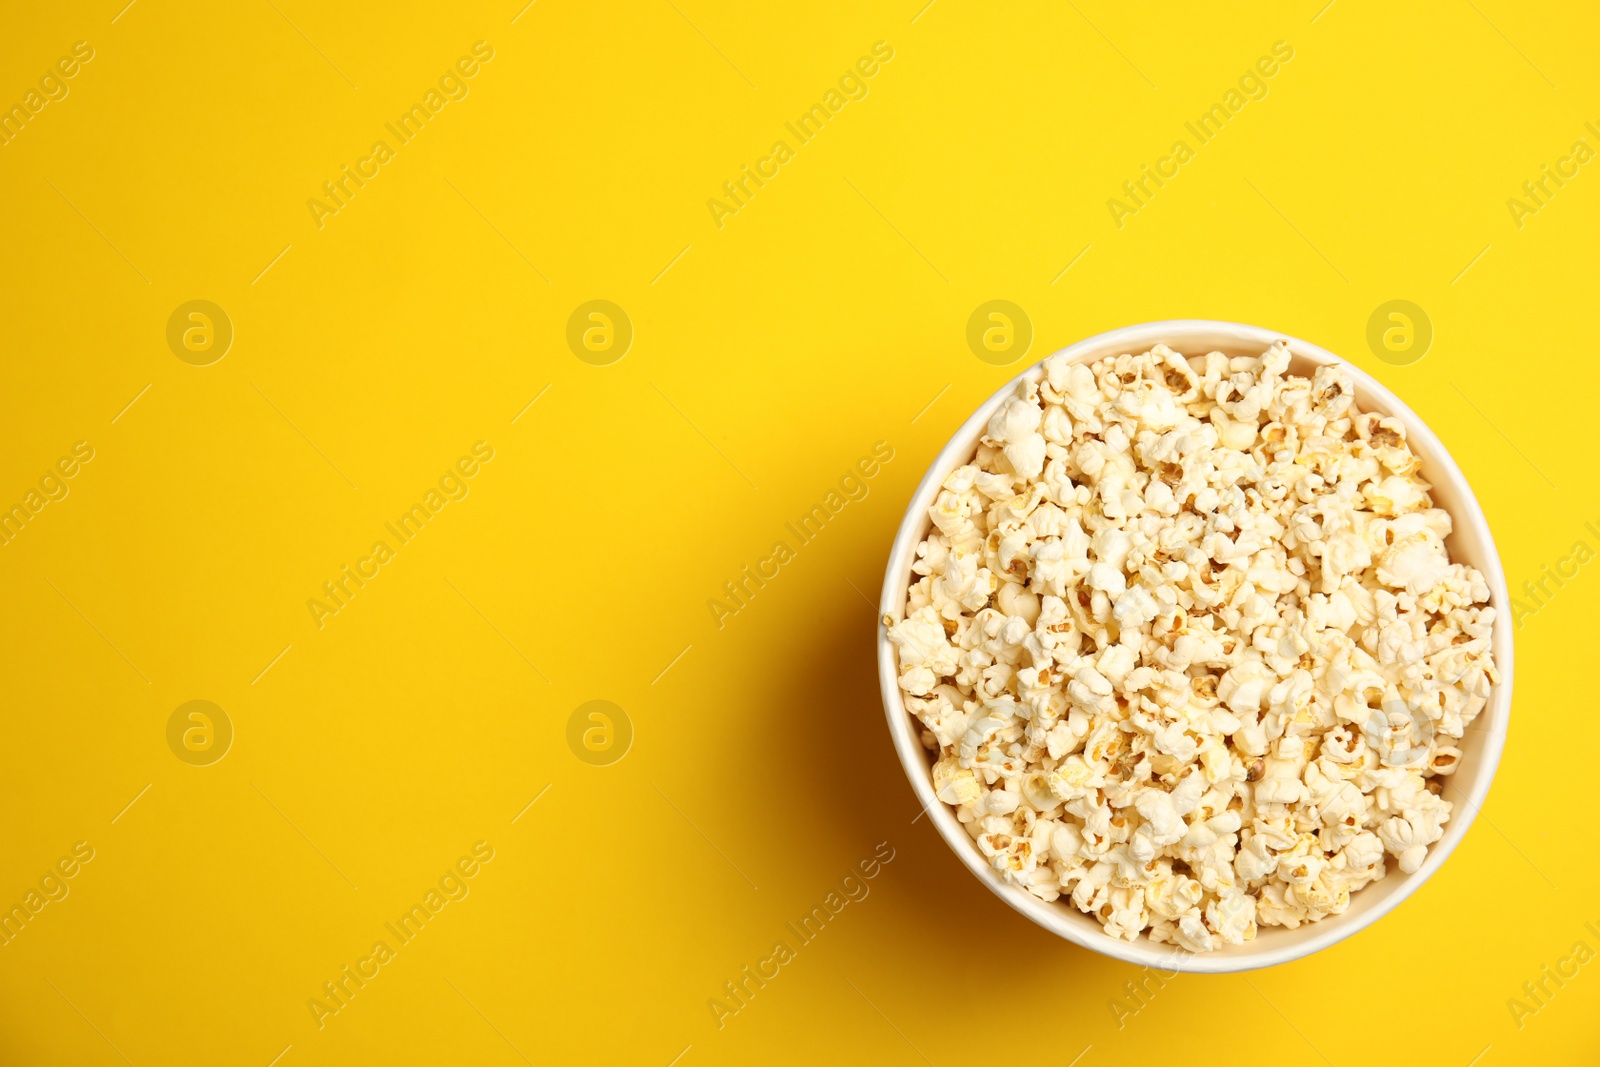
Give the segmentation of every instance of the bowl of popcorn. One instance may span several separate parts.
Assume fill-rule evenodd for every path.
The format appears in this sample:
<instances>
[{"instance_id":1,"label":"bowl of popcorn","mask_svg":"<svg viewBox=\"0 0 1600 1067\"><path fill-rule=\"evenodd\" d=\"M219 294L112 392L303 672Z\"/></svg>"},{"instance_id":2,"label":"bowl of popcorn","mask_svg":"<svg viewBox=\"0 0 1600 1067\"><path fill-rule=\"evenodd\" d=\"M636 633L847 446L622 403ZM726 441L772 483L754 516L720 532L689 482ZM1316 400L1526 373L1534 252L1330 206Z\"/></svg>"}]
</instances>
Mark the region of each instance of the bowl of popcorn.
<instances>
[{"instance_id":1,"label":"bowl of popcorn","mask_svg":"<svg viewBox=\"0 0 1600 1067\"><path fill-rule=\"evenodd\" d=\"M1230 973L1298 959L1357 932L1399 905L1444 863L1484 802L1505 741L1512 684L1512 645L1505 578L1484 516L1462 473L1428 426L1378 381L1320 347L1250 325L1184 320L1130 326L1076 343L1027 370L982 404L937 457L913 497L888 560L879 631L880 680L892 739L921 805L958 858L1002 900L1054 934L1117 959L1171 971Z\"/></svg>"}]
</instances>

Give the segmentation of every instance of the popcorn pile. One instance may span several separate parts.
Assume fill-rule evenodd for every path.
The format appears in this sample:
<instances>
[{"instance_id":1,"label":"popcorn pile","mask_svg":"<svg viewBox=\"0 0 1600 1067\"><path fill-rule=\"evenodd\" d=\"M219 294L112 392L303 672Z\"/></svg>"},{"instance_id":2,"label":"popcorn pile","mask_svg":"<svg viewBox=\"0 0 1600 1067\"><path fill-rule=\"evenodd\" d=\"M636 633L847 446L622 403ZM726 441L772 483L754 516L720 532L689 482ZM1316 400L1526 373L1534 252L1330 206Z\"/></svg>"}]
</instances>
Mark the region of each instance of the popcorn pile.
<instances>
[{"instance_id":1,"label":"popcorn pile","mask_svg":"<svg viewBox=\"0 0 1600 1067\"><path fill-rule=\"evenodd\" d=\"M1462 757L1456 745L1498 681L1489 645L1495 612L1483 574L1451 561L1443 542L1453 523L1433 502L1399 420L1357 410L1348 371L1320 366L1312 379L1286 374L1291 354L1278 342L1258 357L1184 356L1164 346L1083 366L1047 358L1042 382L1025 384L994 414L973 460L945 479L917 558L903 619L891 626L907 708L923 723L922 744L938 753L933 783L998 873L1048 902L1064 895L1116 937L1174 943L1197 954L1254 938L1259 924L1293 927L1345 911L1353 892L1385 876L1391 855L1403 872L1415 872L1452 812L1440 789Z\"/></svg>"}]
</instances>

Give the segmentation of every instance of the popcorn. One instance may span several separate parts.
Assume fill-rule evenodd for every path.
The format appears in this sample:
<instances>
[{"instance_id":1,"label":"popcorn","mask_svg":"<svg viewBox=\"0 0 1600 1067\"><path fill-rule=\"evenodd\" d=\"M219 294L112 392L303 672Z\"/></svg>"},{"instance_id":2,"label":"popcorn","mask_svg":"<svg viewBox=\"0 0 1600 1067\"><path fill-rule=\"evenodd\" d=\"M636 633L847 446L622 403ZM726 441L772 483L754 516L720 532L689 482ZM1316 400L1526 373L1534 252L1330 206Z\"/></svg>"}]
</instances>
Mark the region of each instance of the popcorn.
<instances>
[{"instance_id":1,"label":"popcorn","mask_svg":"<svg viewBox=\"0 0 1600 1067\"><path fill-rule=\"evenodd\" d=\"M890 627L906 704L934 752L933 786L998 874L1045 901L1062 900L1099 919L1109 936L1158 940L1200 953L1251 940L1261 926L1295 927L1344 912L1353 894L1396 868L1416 872L1453 812L1436 791L1460 765L1460 742L1499 678L1488 646L1496 615L1483 574L1449 559L1450 515L1436 506L1399 420L1358 410L1351 376L1339 366L1319 367L1310 380L1288 373L1290 353L1280 342L1257 356L1184 356L1164 346L1083 365L1047 358L1041 382L1024 384L991 416L973 460L945 478L918 551L903 617Z\"/></svg>"}]
</instances>

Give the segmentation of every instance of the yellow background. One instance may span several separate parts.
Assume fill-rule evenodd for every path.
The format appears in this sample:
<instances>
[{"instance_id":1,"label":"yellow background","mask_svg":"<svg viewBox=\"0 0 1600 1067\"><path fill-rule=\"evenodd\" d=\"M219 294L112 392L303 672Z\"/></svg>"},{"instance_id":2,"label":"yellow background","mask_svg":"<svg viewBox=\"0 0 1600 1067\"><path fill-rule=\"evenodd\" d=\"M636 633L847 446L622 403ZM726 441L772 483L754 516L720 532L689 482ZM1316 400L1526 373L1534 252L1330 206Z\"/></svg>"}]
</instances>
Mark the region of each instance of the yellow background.
<instances>
[{"instance_id":1,"label":"yellow background","mask_svg":"<svg viewBox=\"0 0 1600 1067\"><path fill-rule=\"evenodd\" d=\"M16 504L79 439L96 455L0 554L4 601L0 904L10 908L80 839L97 855L0 955L0 1060L7 1064L673 1063L960 1063L997 1055L1068 1067L1168 1054L1333 1063L1594 1063L1600 972L1587 966L1519 1029L1506 1002L1600 923L1593 807L1595 574L1587 567L1519 630L1515 725L1486 813L1438 876L1388 919L1315 957L1251 976L1177 978L1120 1028L1108 1004L1137 970L1050 938L981 889L923 820L889 746L876 685L871 604L904 503L935 452L976 403L1027 363L1092 332L1161 317L1212 317L1264 324L1339 351L1402 395L1444 438L1480 494L1514 589L1565 555L1600 511L1593 474L1600 375L1592 349L1600 164L1590 163L1519 230L1505 203L1600 120L1595 14L1578 4L1310 2L1129 9L1103 0L763 5L704 0L370 5L111 1L10 10L0 33L0 102L18 101L78 39L96 55L0 154L6 253L1 267L0 504ZM352 602L318 630L306 605L480 439L496 457ZM1295 58L1120 230L1105 204L1281 39ZM320 230L306 205L480 39L496 58ZM480 839L496 857L321 1030L307 1004ZM705 205L881 39L895 58L720 230ZM896 458L721 630L706 605L882 439ZM707 1005L883 841L896 856L833 923L720 1030ZM1025 307L1036 333L1028 359L996 368L967 349L967 316L991 298ZM1424 307L1437 335L1420 363L1391 367L1366 348L1367 317L1396 297ZM568 315L597 297L625 308L636 337L620 363L591 367L567 349ZM223 360L195 368L167 348L167 317L191 298L224 307L237 336ZM190 767L166 745L168 716L192 698L219 704L237 733L221 762ZM590 767L567 747L567 717L591 698L624 708L636 736L622 761Z\"/></svg>"}]
</instances>

